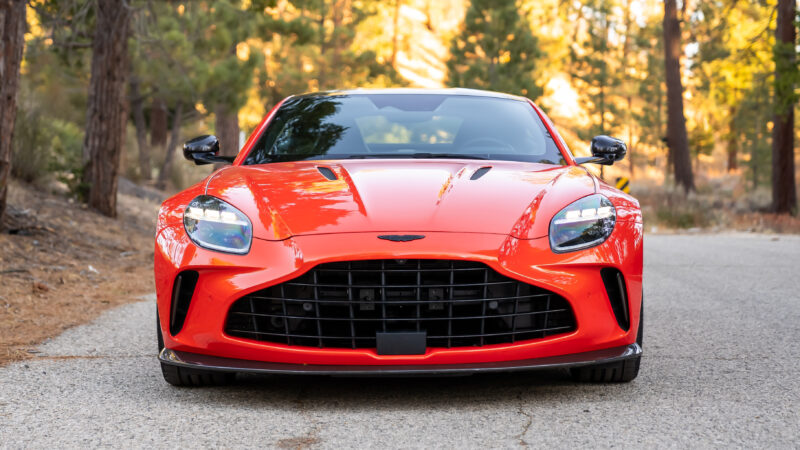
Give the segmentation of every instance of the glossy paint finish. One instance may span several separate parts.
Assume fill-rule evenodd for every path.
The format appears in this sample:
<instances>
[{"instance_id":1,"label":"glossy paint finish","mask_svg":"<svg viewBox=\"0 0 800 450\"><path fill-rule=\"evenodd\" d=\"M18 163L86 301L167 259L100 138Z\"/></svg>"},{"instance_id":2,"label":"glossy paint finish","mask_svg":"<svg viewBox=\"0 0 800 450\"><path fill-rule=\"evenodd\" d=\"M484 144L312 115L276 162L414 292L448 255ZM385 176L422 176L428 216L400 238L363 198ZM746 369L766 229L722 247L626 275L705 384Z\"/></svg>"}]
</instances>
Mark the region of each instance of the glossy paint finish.
<instances>
[{"instance_id":1,"label":"glossy paint finish","mask_svg":"<svg viewBox=\"0 0 800 450\"><path fill-rule=\"evenodd\" d=\"M629 345L635 341L639 322L642 276L642 220L637 200L598 180L575 161L545 114L531 103L554 137L568 164L564 166L502 161L400 159L307 161L241 166L242 161L276 110L271 111L247 142L232 166L219 170L209 178L165 201L159 214L155 255L155 273L162 330L167 330L173 278L182 270L197 270L201 275L183 328L176 337L164 332L165 347L178 351L227 358L292 364L349 365L465 364L521 360L585 352ZM323 349L272 344L227 336L222 331L229 306L242 295L294 278L324 262L386 258L464 259L484 262L500 273L558 293L571 302L578 326L572 333L519 343L465 348L428 348L424 355L380 356L370 349ZM203 193L225 199L252 219L254 239L249 254L232 255L199 248L187 238L181 218L188 202ZM610 238L597 247L558 255L551 251L547 235L551 217L568 204L596 192L608 196L617 210L617 224ZM626 332L618 327L599 276L602 267L617 267L625 276L630 299L631 331ZM419 234L426 238L407 242L396 242L377 238L386 234ZM484 166L492 169L474 181L469 178ZM317 168L328 167L337 177L332 181Z\"/></svg>"}]
</instances>

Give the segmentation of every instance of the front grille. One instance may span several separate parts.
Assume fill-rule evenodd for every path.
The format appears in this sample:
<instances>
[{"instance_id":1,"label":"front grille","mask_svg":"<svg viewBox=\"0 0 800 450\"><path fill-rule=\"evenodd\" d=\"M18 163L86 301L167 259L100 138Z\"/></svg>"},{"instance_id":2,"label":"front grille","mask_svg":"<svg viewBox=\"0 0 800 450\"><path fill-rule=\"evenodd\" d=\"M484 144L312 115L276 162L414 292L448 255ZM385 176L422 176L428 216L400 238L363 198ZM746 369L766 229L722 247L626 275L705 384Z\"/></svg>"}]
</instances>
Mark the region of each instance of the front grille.
<instances>
[{"instance_id":1,"label":"front grille","mask_svg":"<svg viewBox=\"0 0 800 450\"><path fill-rule=\"evenodd\" d=\"M427 335L426 347L469 347L529 340L572 331L576 327L570 304L564 298L550 291L503 276L482 263L466 261L409 259L405 260L375 260L329 263L319 265L300 277L244 296L233 304L226 321L225 333L232 336L290 345L326 348L376 348L376 332L409 331L424 331Z\"/></svg>"}]
</instances>

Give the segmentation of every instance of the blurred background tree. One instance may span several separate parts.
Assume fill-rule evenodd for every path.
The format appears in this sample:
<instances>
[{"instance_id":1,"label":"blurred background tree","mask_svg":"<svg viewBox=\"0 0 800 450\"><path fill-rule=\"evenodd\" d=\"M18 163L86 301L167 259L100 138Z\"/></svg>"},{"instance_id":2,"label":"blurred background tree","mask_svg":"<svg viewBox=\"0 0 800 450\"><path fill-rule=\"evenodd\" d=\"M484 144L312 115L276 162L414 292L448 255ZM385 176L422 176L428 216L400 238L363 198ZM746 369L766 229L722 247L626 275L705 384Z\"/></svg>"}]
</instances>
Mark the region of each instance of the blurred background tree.
<instances>
[{"instance_id":1,"label":"blurred background tree","mask_svg":"<svg viewBox=\"0 0 800 450\"><path fill-rule=\"evenodd\" d=\"M471 0L463 25L458 35L452 42L450 59L448 61L448 86L491 90L521 95L537 100L543 92L536 71L536 60L542 56L537 39L531 29L527 12L514 0Z\"/></svg>"},{"instance_id":2,"label":"blurred background tree","mask_svg":"<svg viewBox=\"0 0 800 450\"><path fill-rule=\"evenodd\" d=\"M26 21L26 6L24 2L11 0L1 0L0 5L0 223L6 208L7 190L10 175L12 146L17 110L16 94L18 89L20 65L22 60L24 44L23 38Z\"/></svg>"},{"instance_id":3,"label":"blurred background tree","mask_svg":"<svg viewBox=\"0 0 800 450\"><path fill-rule=\"evenodd\" d=\"M744 211L796 212L797 152L795 146L797 94L796 1L779 0L742 1L612 0L205 0L190 1L108 0L1 0L2 28L0 123L0 211L8 173L22 181L44 186L60 185L104 214L113 215L117 175L171 192L205 176L211 168L176 163L176 150L186 138L208 133L218 134L224 154L235 155L247 135L272 106L288 95L307 91L361 87L471 87L519 94L538 101L556 123L575 154L586 156L590 137L603 133L621 136L629 145L628 160L602 173L610 181L621 175L635 178L632 186L653 188L636 194L655 207L676 208L671 191L684 191L681 202L707 194L739 205L746 198ZM126 16L106 18L106 5L119 6ZM127 25L107 26L111 19L126 21ZM13 55L24 55L20 64Z\"/></svg>"}]
</instances>

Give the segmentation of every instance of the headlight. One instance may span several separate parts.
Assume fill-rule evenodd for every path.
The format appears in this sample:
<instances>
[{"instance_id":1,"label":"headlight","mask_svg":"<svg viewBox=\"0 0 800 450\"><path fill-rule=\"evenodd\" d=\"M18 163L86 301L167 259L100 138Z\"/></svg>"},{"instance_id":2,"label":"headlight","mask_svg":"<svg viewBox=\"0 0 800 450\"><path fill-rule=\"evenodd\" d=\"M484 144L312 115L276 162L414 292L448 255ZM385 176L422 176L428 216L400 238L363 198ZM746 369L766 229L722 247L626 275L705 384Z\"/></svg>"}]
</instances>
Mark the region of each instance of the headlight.
<instances>
[{"instance_id":1,"label":"headlight","mask_svg":"<svg viewBox=\"0 0 800 450\"><path fill-rule=\"evenodd\" d=\"M570 252L595 246L604 242L610 235L614 229L616 218L616 212L610 200L601 194L594 194L578 200L563 209L554 216L550 224L549 236L551 249L557 253Z\"/></svg>"},{"instance_id":2,"label":"headlight","mask_svg":"<svg viewBox=\"0 0 800 450\"><path fill-rule=\"evenodd\" d=\"M245 254L249 252L252 239L252 226L248 217L243 213L231 205L215 197L205 195L201 195L192 200L184 213L184 224L187 234L194 243L201 247L228 253Z\"/></svg>"}]
</instances>

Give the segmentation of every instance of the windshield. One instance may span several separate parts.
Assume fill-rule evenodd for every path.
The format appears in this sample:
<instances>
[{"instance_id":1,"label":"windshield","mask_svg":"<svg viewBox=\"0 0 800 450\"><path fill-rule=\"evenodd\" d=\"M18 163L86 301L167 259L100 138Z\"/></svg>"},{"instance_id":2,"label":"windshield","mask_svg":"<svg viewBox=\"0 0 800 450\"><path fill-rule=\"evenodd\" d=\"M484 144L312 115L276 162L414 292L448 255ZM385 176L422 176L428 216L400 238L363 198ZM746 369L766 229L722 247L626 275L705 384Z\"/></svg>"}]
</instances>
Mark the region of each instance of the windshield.
<instances>
[{"instance_id":1,"label":"windshield","mask_svg":"<svg viewBox=\"0 0 800 450\"><path fill-rule=\"evenodd\" d=\"M327 95L321 94L290 98L282 105L245 160L245 165L285 161L320 159L404 158L455 158L523 161L551 164L565 164L562 155L531 105L522 100L473 96L429 94L351 94Z\"/></svg>"}]
</instances>

